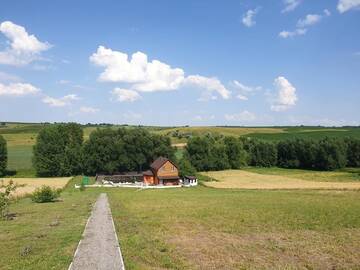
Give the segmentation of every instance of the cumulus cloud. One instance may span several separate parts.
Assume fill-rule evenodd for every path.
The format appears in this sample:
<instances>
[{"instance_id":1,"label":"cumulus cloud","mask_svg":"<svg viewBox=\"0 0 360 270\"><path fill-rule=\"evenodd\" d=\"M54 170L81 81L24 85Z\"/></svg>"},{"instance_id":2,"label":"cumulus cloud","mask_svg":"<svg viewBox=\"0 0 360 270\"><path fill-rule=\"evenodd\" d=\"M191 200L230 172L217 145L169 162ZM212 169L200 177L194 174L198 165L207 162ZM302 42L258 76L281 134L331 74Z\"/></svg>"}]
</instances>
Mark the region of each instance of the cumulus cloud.
<instances>
[{"instance_id":1,"label":"cumulus cloud","mask_svg":"<svg viewBox=\"0 0 360 270\"><path fill-rule=\"evenodd\" d=\"M40 89L39 89L32 85L27 83L11 83L6 85L4 84L0 83L0 96L14 96L18 97L23 96L36 94L40 92Z\"/></svg>"},{"instance_id":2,"label":"cumulus cloud","mask_svg":"<svg viewBox=\"0 0 360 270\"><path fill-rule=\"evenodd\" d=\"M254 19L255 15L258 13L259 9L260 8L258 8L251 10L251 9L249 10L243 15L242 22L245 26L250 27L254 26L256 23L256 21Z\"/></svg>"},{"instance_id":3,"label":"cumulus cloud","mask_svg":"<svg viewBox=\"0 0 360 270\"><path fill-rule=\"evenodd\" d=\"M22 66L28 64L33 61L39 59L41 52L48 50L52 46L48 43L39 41L34 35L29 35L24 27L15 24L9 21L5 21L0 24L0 31L8 40L9 45L4 51L0 51L0 64L4 64L18 66Z\"/></svg>"},{"instance_id":4,"label":"cumulus cloud","mask_svg":"<svg viewBox=\"0 0 360 270\"><path fill-rule=\"evenodd\" d=\"M276 96L272 99L272 103L271 108L272 111L276 111L278 112L287 110L296 105L296 101L298 100L296 92L296 88L284 77L280 76L274 80L274 85L277 92Z\"/></svg>"},{"instance_id":5,"label":"cumulus cloud","mask_svg":"<svg viewBox=\"0 0 360 270\"><path fill-rule=\"evenodd\" d=\"M225 114L225 116L224 116L227 121L246 122L251 122L255 120L256 120L256 115L246 110L245 111L235 114Z\"/></svg>"},{"instance_id":6,"label":"cumulus cloud","mask_svg":"<svg viewBox=\"0 0 360 270\"><path fill-rule=\"evenodd\" d=\"M99 112L99 109L91 107L86 106L82 106L81 108L80 106L80 112L89 114L93 114Z\"/></svg>"},{"instance_id":7,"label":"cumulus cloud","mask_svg":"<svg viewBox=\"0 0 360 270\"><path fill-rule=\"evenodd\" d=\"M220 82L220 80L215 77L211 78L198 75L191 75L186 78L185 83L188 84L204 89L207 91L204 96L211 96L213 100L214 98L215 97L211 94L214 92L218 93L223 99L229 99L230 97L230 91L226 89L224 85Z\"/></svg>"},{"instance_id":8,"label":"cumulus cloud","mask_svg":"<svg viewBox=\"0 0 360 270\"><path fill-rule=\"evenodd\" d=\"M137 100L141 99L141 97L138 92L137 92L133 90L127 89L116 88L111 91L111 94L114 96L115 100L122 102L133 102Z\"/></svg>"},{"instance_id":9,"label":"cumulus cloud","mask_svg":"<svg viewBox=\"0 0 360 270\"><path fill-rule=\"evenodd\" d=\"M310 14L306 15L304 19L299 19L296 25L296 29L293 31L283 31L279 33L279 36L283 38L287 38L292 37L304 35L307 33L307 28L314 25L318 23L325 17L327 17L331 15L330 11L326 9L322 12L324 12L324 14Z\"/></svg>"},{"instance_id":10,"label":"cumulus cloud","mask_svg":"<svg viewBox=\"0 0 360 270\"><path fill-rule=\"evenodd\" d=\"M344 13L352 9L359 9L360 7L360 0L339 0L337 7L337 8L340 13Z\"/></svg>"},{"instance_id":11,"label":"cumulus cloud","mask_svg":"<svg viewBox=\"0 0 360 270\"><path fill-rule=\"evenodd\" d=\"M228 98L229 92L217 78L206 77L198 75L191 75L185 78L185 72L180 68L173 68L169 65L157 60L148 61L147 55L141 52L136 52L130 57L125 53L106 48L103 46L99 46L96 52L90 56L90 61L94 64L105 68L103 72L99 76L98 80L104 82L113 82L129 84L125 89L115 91L115 94L120 95L121 101L131 101L139 99L140 95L135 92L145 92L168 91L176 90L185 85L191 84L203 88L206 92L213 91L217 92L222 98Z\"/></svg>"},{"instance_id":12,"label":"cumulus cloud","mask_svg":"<svg viewBox=\"0 0 360 270\"><path fill-rule=\"evenodd\" d=\"M56 98L48 96L46 96L42 99L43 103L47 104L52 107L62 107L66 106L71 105L73 101L79 100L79 97L75 94L71 94L60 98Z\"/></svg>"},{"instance_id":13,"label":"cumulus cloud","mask_svg":"<svg viewBox=\"0 0 360 270\"><path fill-rule=\"evenodd\" d=\"M238 94L237 92L236 98L240 99L241 100L248 100L248 96L252 94L257 91L261 90L262 89L260 86L256 87L247 86L236 80L235 79L232 83L233 87L237 90Z\"/></svg>"},{"instance_id":14,"label":"cumulus cloud","mask_svg":"<svg viewBox=\"0 0 360 270\"><path fill-rule=\"evenodd\" d=\"M283 2L285 6L283 10L282 9L282 13L284 13L289 12L294 10L301 4L302 0L283 0Z\"/></svg>"}]
</instances>

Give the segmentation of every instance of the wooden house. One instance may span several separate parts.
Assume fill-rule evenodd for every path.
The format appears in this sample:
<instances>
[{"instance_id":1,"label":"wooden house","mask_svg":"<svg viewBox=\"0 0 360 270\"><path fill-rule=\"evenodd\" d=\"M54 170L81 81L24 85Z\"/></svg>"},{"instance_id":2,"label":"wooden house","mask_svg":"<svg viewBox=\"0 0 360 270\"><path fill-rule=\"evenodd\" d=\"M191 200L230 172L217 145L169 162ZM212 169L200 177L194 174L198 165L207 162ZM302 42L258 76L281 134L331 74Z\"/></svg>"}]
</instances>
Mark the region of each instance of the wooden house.
<instances>
[{"instance_id":1,"label":"wooden house","mask_svg":"<svg viewBox=\"0 0 360 270\"><path fill-rule=\"evenodd\" d=\"M180 181L179 175L179 171L177 167L172 161L168 159L163 157L158 157L150 166L150 170L144 172L143 175L143 180L144 184L151 185L179 185Z\"/></svg>"}]
</instances>

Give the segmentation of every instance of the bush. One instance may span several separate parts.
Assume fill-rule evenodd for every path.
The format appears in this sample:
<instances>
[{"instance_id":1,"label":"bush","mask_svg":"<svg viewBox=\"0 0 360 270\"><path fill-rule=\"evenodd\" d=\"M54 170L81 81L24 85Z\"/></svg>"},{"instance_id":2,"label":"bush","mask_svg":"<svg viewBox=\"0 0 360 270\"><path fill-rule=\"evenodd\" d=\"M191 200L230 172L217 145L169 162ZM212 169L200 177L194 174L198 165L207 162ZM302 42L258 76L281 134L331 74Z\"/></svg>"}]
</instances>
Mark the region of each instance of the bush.
<instances>
[{"instance_id":1,"label":"bush","mask_svg":"<svg viewBox=\"0 0 360 270\"><path fill-rule=\"evenodd\" d=\"M5 184L1 183L0 188L4 191L0 191L0 218L3 219L7 219L9 210L9 207L11 202L10 197L12 192L13 192L19 187L25 185L19 185L10 180L8 184L4 185Z\"/></svg>"},{"instance_id":2,"label":"bush","mask_svg":"<svg viewBox=\"0 0 360 270\"><path fill-rule=\"evenodd\" d=\"M188 176L194 176L196 174L196 170L192 165L188 158L189 157L184 156L178 163L179 171L180 171L179 173L181 177Z\"/></svg>"},{"instance_id":3,"label":"bush","mask_svg":"<svg viewBox=\"0 0 360 270\"><path fill-rule=\"evenodd\" d=\"M5 175L6 171L7 163L7 144L5 139L0 135L0 176Z\"/></svg>"},{"instance_id":4,"label":"bush","mask_svg":"<svg viewBox=\"0 0 360 270\"><path fill-rule=\"evenodd\" d=\"M34 155L33 162L38 176L67 176L79 174L82 172L82 159L81 152L82 154L83 132L81 126L77 124L71 123L72 124L55 125L47 126L40 131L34 148Z\"/></svg>"},{"instance_id":5,"label":"bush","mask_svg":"<svg viewBox=\"0 0 360 270\"><path fill-rule=\"evenodd\" d=\"M40 188L38 188L33 192L32 197L32 201L38 203L54 202L60 195L61 190L60 189L56 190L51 188L50 186L45 186L45 185Z\"/></svg>"}]
</instances>

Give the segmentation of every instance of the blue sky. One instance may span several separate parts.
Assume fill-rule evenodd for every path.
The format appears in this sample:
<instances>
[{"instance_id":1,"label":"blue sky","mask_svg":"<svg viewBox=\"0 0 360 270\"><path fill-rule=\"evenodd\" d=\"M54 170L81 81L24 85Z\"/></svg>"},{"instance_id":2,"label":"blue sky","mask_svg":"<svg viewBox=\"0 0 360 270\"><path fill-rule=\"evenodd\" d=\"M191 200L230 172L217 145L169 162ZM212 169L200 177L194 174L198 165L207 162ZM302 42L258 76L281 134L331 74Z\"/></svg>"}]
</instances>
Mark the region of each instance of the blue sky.
<instances>
[{"instance_id":1,"label":"blue sky","mask_svg":"<svg viewBox=\"0 0 360 270\"><path fill-rule=\"evenodd\" d=\"M166 1L12 1L2 1L0 12L0 120L5 121L52 122L59 121L123 123L153 125L300 125L359 125L360 105L360 0L324 0L220 1L198 0Z\"/></svg>"}]
</instances>

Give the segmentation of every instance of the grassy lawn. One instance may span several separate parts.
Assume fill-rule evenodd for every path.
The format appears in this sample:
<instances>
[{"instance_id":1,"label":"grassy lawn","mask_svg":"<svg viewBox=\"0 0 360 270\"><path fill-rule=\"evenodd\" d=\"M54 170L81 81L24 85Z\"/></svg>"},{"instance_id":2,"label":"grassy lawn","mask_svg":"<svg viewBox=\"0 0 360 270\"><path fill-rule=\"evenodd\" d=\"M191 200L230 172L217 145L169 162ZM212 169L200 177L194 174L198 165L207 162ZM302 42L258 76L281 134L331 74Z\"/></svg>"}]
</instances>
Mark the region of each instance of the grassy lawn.
<instances>
[{"instance_id":1,"label":"grassy lawn","mask_svg":"<svg viewBox=\"0 0 360 270\"><path fill-rule=\"evenodd\" d=\"M72 188L73 184L80 179L77 179L70 182L68 188L61 194L61 202L40 204L33 203L28 197L20 200L11 206L11 212L16 214L15 220L5 221L0 220L0 269L27 270L67 269L71 261L76 248L91 210L92 203L94 203L100 190L88 190L81 192ZM56 221L58 221L58 225L50 226ZM24 252L24 250L29 250L29 252Z\"/></svg>"},{"instance_id":2,"label":"grassy lawn","mask_svg":"<svg viewBox=\"0 0 360 270\"><path fill-rule=\"evenodd\" d=\"M186 189L136 191L132 190L111 190L109 194L111 206L127 269L303 269L354 269L360 265L359 245L360 239L360 199L359 192L347 191L259 191L229 190L199 187Z\"/></svg>"}]
</instances>

